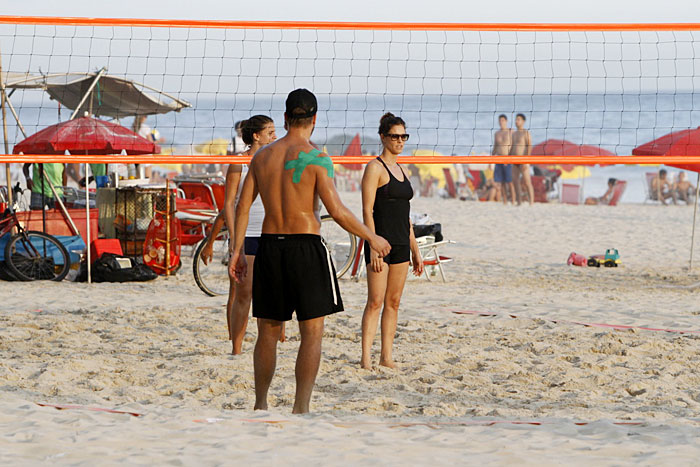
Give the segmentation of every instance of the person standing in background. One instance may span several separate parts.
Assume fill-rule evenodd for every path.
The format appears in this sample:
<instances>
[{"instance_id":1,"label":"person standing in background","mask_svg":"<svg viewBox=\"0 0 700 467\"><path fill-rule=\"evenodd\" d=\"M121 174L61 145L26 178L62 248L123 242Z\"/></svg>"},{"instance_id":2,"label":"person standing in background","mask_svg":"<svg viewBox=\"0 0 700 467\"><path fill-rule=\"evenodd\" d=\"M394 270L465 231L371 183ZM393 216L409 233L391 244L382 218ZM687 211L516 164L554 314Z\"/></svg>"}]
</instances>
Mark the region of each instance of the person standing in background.
<instances>
[{"instance_id":1,"label":"person standing in background","mask_svg":"<svg viewBox=\"0 0 700 467\"><path fill-rule=\"evenodd\" d=\"M61 187L67 185L67 175L64 163L47 163L43 164L43 171L44 177L42 177L41 164L36 164L26 163L23 167L23 173L25 177L27 189L31 190L30 207L31 210L42 210L46 208L54 209L56 200L51 186L52 184L58 196L62 198L63 192ZM33 177L29 178L29 167L33 165Z\"/></svg>"},{"instance_id":2,"label":"person standing in background","mask_svg":"<svg viewBox=\"0 0 700 467\"><path fill-rule=\"evenodd\" d=\"M496 187L494 199L501 198L505 205L508 201L508 188L510 188L510 192L513 204L515 204L515 190L513 185L512 164L495 164L493 179ZM498 117L500 129L494 133L494 142L492 151L492 155L501 156L505 156L510 155L512 130L508 126L508 118L504 113Z\"/></svg>"},{"instance_id":3,"label":"person standing in background","mask_svg":"<svg viewBox=\"0 0 700 467\"><path fill-rule=\"evenodd\" d=\"M161 137L157 129L153 129L145 123L146 117L145 115L137 115L134 119L132 130L140 136L148 140L157 144L163 143L165 139ZM134 164L135 168L134 176L139 179L139 172L142 167L144 170L144 178L151 178L152 174L152 166L149 164Z\"/></svg>"},{"instance_id":4,"label":"person standing in background","mask_svg":"<svg viewBox=\"0 0 700 467\"><path fill-rule=\"evenodd\" d=\"M530 156L532 148L530 132L524 128L526 118L524 114L518 113L515 120L516 129L512 134L512 142L509 154L515 156ZM531 179L530 172L531 169L530 164L513 164L513 179L518 206L521 204L521 193L522 183L524 180L528 194L530 206L534 203L534 190Z\"/></svg>"}]
</instances>

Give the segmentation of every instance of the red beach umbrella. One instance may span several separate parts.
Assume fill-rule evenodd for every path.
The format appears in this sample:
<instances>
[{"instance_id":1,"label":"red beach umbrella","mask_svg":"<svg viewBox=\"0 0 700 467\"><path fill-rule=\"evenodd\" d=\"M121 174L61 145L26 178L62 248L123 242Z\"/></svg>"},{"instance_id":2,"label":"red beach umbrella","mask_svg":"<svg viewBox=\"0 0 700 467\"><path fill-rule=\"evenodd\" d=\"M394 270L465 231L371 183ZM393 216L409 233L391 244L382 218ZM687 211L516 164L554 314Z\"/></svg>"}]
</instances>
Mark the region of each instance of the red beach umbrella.
<instances>
[{"instance_id":1,"label":"red beach umbrella","mask_svg":"<svg viewBox=\"0 0 700 467\"><path fill-rule=\"evenodd\" d=\"M632 155L638 155L643 156L647 155L660 156L681 156L700 155L700 127L693 129L689 129L673 132L639 146L632 151ZM670 164L673 166L681 169L693 171L700 173L700 165L696 164Z\"/></svg>"},{"instance_id":2,"label":"red beach umbrella","mask_svg":"<svg viewBox=\"0 0 700 467\"><path fill-rule=\"evenodd\" d=\"M696 129L689 129L673 132L639 146L632 151L633 155L676 156L681 156L700 155L700 126ZM700 193L700 165L696 164L670 164L671 166L686 170L698 172L698 177L696 185L696 191L691 242L689 269L692 270L693 260L693 253L698 200Z\"/></svg>"},{"instance_id":3,"label":"red beach umbrella","mask_svg":"<svg viewBox=\"0 0 700 467\"><path fill-rule=\"evenodd\" d=\"M352 140L349 145L346 149L343 155L346 156L362 156L361 142L359 132ZM362 164L342 164L345 168L349 170L353 170L357 171L362 169Z\"/></svg>"},{"instance_id":4,"label":"red beach umbrella","mask_svg":"<svg viewBox=\"0 0 700 467\"><path fill-rule=\"evenodd\" d=\"M153 142L140 136L129 129L114 123L89 117L82 117L56 124L48 127L27 138L14 146L13 154L62 154L66 151L73 153L101 155L118 154L125 150L127 154L152 154L160 152L160 148Z\"/></svg>"},{"instance_id":5,"label":"red beach umbrella","mask_svg":"<svg viewBox=\"0 0 700 467\"><path fill-rule=\"evenodd\" d=\"M549 139L532 147L531 155L572 156L615 156L612 152L594 145L579 145L566 140L554 139ZM573 170L574 165L566 164L561 166L564 170L569 171Z\"/></svg>"}]
</instances>

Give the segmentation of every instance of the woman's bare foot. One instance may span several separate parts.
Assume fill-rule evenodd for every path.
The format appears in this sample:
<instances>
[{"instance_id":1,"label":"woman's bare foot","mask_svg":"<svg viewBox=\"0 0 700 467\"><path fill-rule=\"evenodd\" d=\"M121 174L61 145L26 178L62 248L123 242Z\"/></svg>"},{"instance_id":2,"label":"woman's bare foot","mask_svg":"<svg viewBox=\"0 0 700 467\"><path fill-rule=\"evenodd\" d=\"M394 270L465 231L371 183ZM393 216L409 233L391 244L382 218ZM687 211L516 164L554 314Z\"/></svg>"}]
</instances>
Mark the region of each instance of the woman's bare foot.
<instances>
[{"instance_id":1,"label":"woman's bare foot","mask_svg":"<svg viewBox=\"0 0 700 467\"><path fill-rule=\"evenodd\" d=\"M390 359L389 360L381 359L380 360L379 365L387 367L393 369L395 369L399 368L399 364Z\"/></svg>"},{"instance_id":2,"label":"woman's bare foot","mask_svg":"<svg viewBox=\"0 0 700 467\"><path fill-rule=\"evenodd\" d=\"M370 370L372 369L372 365L371 358L368 358L362 357L361 362L361 368L364 369Z\"/></svg>"}]
</instances>

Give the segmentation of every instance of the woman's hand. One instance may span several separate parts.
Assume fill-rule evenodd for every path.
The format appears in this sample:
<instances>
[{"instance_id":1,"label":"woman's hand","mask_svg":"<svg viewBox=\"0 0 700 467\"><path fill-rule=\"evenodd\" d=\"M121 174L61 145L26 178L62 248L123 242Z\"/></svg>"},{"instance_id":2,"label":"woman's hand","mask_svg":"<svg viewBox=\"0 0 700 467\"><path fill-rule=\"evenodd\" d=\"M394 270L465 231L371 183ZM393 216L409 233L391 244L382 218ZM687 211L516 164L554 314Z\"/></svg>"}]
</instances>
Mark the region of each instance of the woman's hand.
<instances>
[{"instance_id":1,"label":"woman's hand","mask_svg":"<svg viewBox=\"0 0 700 467\"><path fill-rule=\"evenodd\" d=\"M424 266L422 257L418 248L412 251L412 257L411 262L413 270L413 274L416 276L421 276L424 271Z\"/></svg>"},{"instance_id":2,"label":"woman's hand","mask_svg":"<svg viewBox=\"0 0 700 467\"><path fill-rule=\"evenodd\" d=\"M374 272L378 273L382 272L384 266L384 262L381 256L374 249L370 249L370 265L369 265Z\"/></svg>"},{"instance_id":3,"label":"woman's hand","mask_svg":"<svg viewBox=\"0 0 700 467\"><path fill-rule=\"evenodd\" d=\"M248 267L246 258L240 251L236 251L231 253L229 264L229 274L237 283L241 283L246 276Z\"/></svg>"},{"instance_id":4,"label":"woman's hand","mask_svg":"<svg viewBox=\"0 0 700 467\"><path fill-rule=\"evenodd\" d=\"M211 260L213 256L213 244L209 241L207 239L207 242L204 247L201 254L201 258L204 264L208 265Z\"/></svg>"}]
</instances>

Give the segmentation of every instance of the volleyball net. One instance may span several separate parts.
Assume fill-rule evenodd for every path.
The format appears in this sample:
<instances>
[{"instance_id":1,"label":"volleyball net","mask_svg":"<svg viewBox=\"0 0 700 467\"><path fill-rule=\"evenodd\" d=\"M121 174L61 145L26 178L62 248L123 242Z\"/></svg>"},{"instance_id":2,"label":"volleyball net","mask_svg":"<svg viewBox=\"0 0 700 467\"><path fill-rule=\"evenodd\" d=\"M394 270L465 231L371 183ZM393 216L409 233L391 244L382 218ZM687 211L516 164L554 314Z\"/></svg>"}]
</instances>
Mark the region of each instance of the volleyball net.
<instances>
[{"instance_id":1,"label":"volleyball net","mask_svg":"<svg viewBox=\"0 0 700 467\"><path fill-rule=\"evenodd\" d=\"M0 53L5 101L6 144L0 162L53 161L100 161L217 163L246 161L226 155L236 140L235 123L257 114L269 115L276 121L278 136L283 135L284 101L290 90L306 87L317 95L319 108L313 143L348 162L360 162L381 149L377 132L380 116L389 111L406 120L409 138L404 154L417 156L420 162L508 162L513 159L490 156L499 115L505 115L512 129L516 115L522 114L534 148L551 140L586 146L577 153L539 154L517 159L522 162L623 163L700 163L700 150L682 158L630 157L636 147L672 132L700 127L700 24L572 25L239 22L0 17ZM162 154L156 156L12 155L14 145L42 129L86 114L121 124L159 141ZM142 126L133 124L136 115L147 116Z\"/></svg>"}]
</instances>

